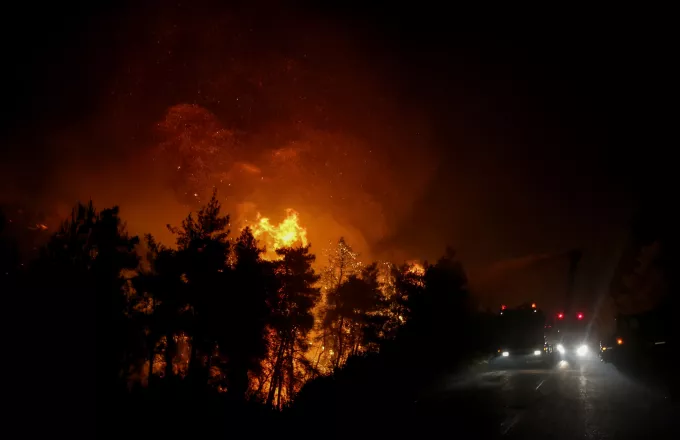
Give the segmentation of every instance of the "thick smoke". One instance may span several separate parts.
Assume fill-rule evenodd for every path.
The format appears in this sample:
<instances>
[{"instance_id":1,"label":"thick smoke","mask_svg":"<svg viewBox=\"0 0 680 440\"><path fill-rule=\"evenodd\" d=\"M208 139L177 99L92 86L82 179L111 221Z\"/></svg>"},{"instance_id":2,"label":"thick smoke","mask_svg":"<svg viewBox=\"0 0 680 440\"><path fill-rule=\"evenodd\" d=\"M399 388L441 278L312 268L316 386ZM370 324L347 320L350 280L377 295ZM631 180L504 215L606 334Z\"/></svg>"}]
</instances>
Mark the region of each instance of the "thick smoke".
<instances>
[{"instance_id":1,"label":"thick smoke","mask_svg":"<svg viewBox=\"0 0 680 440\"><path fill-rule=\"evenodd\" d=\"M436 259L448 243L455 247L475 283L487 277L489 264L523 255L559 252L587 243L607 242L626 227L628 207L618 178L608 168L625 171L602 146L607 139L601 114L589 104L609 81L590 83L579 74L594 75L592 64L578 73L557 46L532 36L530 47L508 40L510 32L483 38L473 33L459 39L445 32L417 35L408 26L396 30L381 11L379 28L366 17L357 27L354 18L330 19L328 12L281 11L265 7L218 9L192 4L141 6L100 19L84 20L88 29L43 60L37 60L24 83L33 85L6 145L11 153L0 160L0 198L44 212L45 224L52 229L76 201L92 199L101 209L118 203L132 233L152 232L165 244L173 244L165 223L178 224L189 211L198 209L215 188L232 219L232 230L261 214L278 224L288 207L297 210L316 253L343 235L363 259ZM535 287L548 295L563 288L564 268L558 267L549 288ZM502 296L507 289L504 279L493 288ZM516 290L525 296L524 281ZM606 93L599 102L610 103Z\"/></svg>"},{"instance_id":2,"label":"thick smoke","mask_svg":"<svg viewBox=\"0 0 680 440\"><path fill-rule=\"evenodd\" d=\"M165 229L166 222L177 224L189 211L197 208L215 190L236 224L253 217L259 212L277 221L288 207L298 211L316 249L343 235L369 258L372 245L390 233L427 185L431 154L428 149L428 128L421 115L399 99L399 84L391 82L391 60L372 60L359 37L350 36L330 22L309 16L279 15L269 17L259 11L221 12L183 10L179 7L128 16L115 26L116 44L92 55L95 110L51 129L40 138L41 149L54 159L38 177L46 183L39 185L40 205L63 216L76 200L93 199L99 208L118 203L132 233L152 232L166 242L173 240ZM2 196L6 199L31 197L30 191L15 187ZM77 103L63 103L66 109Z\"/></svg>"}]
</instances>

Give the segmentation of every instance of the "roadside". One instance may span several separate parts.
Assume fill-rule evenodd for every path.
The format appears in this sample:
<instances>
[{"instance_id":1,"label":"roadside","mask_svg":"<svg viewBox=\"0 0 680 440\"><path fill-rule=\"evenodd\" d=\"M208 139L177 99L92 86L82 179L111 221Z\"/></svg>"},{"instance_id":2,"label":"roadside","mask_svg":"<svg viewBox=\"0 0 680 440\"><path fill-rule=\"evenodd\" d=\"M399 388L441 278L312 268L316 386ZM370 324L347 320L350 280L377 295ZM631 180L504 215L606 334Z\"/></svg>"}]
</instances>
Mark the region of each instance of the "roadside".
<instances>
[{"instance_id":1,"label":"roadside","mask_svg":"<svg viewBox=\"0 0 680 440\"><path fill-rule=\"evenodd\" d=\"M642 356L615 356L608 362L618 371L624 375L640 382L671 399L676 403L680 403L680 377L677 372L677 365L673 357L668 356L666 352L663 356L648 357Z\"/></svg>"}]
</instances>

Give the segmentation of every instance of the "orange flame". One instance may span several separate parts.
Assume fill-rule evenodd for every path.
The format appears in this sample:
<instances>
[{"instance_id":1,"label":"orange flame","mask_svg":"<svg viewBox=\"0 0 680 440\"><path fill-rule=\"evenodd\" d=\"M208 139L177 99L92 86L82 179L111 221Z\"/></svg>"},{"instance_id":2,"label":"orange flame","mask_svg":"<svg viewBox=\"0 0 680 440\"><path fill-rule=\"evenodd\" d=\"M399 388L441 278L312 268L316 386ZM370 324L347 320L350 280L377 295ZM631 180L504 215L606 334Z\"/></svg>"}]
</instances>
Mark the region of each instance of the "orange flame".
<instances>
[{"instance_id":1,"label":"orange flame","mask_svg":"<svg viewBox=\"0 0 680 440\"><path fill-rule=\"evenodd\" d=\"M414 260L411 260L407 261L408 268L408 272L415 275L419 276L423 276L425 273L425 269L423 265L418 261Z\"/></svg>"},{"instance_id":2,"label":"orange flame","mask_svg":"<svg viewBox=\"0 0 680 440\"><path fill-rule=\"evenodd\" d=\"M266 246L267 250L265 257L269 259L276 258L275 250L281 248L301 245L305 247L308 243L307 238L307 230L299 222L299 215L294 209L287 209L285 219L277 225L273 225L267 217L262 217L258 212L258 221L252 226L253 236Z\"/></svg>"}]
</instances>

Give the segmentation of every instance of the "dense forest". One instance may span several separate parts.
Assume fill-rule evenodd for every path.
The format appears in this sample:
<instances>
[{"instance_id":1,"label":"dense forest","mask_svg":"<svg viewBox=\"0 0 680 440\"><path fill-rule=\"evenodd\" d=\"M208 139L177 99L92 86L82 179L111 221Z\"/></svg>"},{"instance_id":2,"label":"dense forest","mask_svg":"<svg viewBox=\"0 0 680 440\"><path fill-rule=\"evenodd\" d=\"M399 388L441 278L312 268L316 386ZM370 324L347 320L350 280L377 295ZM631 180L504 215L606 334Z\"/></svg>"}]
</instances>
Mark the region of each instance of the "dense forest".
<instances>
[{"instance_id":1,"label":"dense forest","mask_svg":"<svg viewBox=\"0 0 680 440\"><path fill-rule=\"evenodd\" d=\"M99 211L91 204L75 206L71 215L26 264L20 262L10 240L3 239L3 290L18 298L30 298L47 314L67 311L57 330L62 343L51 353L41 353L50 362L66 361L82 370L82 378L96 383L98 420L107 401L130 408L153 401L155 406L181 401L196 408L235 406L294 412L298 395L300 408L339 398L337 393L348 373L356 384L358 375L377 375L385 379L411 368L419 372L412 377L422 377L432 365L448 367L467 358L483 345L483 338L471 337L470 328L477 319L469 297L465 273L450 248L436 264L363 263L342 237L318 264L310 245L297 244L267 252L248 227L232 234L228 217L215 196L196 213L190 213L180 226L168 226L177 239L173 246L164 245L148 234L142 238L129 235L116 207ZM214 407L206 402L222 402Z\"/></svg>"}]
</instances>

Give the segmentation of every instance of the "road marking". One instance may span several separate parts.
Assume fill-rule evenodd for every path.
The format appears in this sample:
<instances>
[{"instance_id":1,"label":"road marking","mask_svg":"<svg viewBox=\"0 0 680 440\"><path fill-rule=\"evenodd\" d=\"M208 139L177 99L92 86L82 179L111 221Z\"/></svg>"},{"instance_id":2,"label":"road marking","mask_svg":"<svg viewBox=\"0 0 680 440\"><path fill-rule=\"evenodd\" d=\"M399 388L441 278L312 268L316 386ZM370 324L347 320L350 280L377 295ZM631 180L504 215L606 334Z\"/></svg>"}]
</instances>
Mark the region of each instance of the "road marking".
<instances>
[{"instance_id":1,"label":"road marking","mask_svg":"<svg viewBox=\"0 0 680 440\"><path fill-rule=\"evenodd\" d=\"M520 414L516 414L510 421L503 431L502 434L503 436L507 435L511 428L518 422L520 418ZM501 424L501 426L506 425L504 424L508 421L507 420Z\"/></svg>"},{"instance_id":2,"label":"road marking","mask_svg":"<svg viewBox=\"0 0 680 440\"><path fill-rule=\"evenodd\" d=\"M535 389L537 391L545 381L545 380L546 379L542 380L541 381Z\"/></svg>"}]
</instances>

